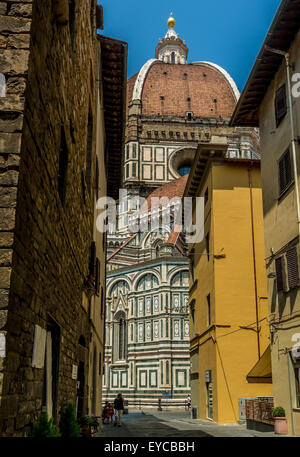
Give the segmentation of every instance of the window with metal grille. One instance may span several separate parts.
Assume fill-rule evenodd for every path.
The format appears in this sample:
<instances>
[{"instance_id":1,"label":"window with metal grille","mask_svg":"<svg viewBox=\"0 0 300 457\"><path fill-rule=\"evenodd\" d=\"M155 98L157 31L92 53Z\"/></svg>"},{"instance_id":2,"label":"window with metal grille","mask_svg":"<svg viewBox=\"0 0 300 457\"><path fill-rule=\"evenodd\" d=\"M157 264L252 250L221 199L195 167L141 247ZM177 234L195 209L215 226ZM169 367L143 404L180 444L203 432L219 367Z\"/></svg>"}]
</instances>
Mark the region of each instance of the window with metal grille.
<instances>
[{"instance_id":1,"label":"window with metal grille","mask_svg":"<svg viewBox=\"0 0 300 457\"><path fill-rule=\"evenodd\" d=\"M280 195L284 192L293 181L291 157L289 149L283 154L283 155L279 161L279 185Z\"/></svg>"},{"instance_id":2,"label":"window with metal grille","mask_svg":"<svg viewBox=\"0 0 300 457\"><path fill-rule=\"evenodd\" d=\"M275 102L275 112L276 122L276 126L277 128L285 116L287 112L286 93L286 87L287 86L283 85L276 91Z\"/></svg>"},{"instance_id":3,"label":"window with metal grille","mask_svg":"<svg viewBox=\"0 0 300 457\"><path fill-rule=\"evenodd\" d=\"M284 266L284 258L285 257L281 256L275 260L276 275L277 283L277 291L279 292L284 290L285 275Z\"/></svg>"},{"instance_id":4,"label":"window with metal grille","mask_svg":"<svg viewBox=\"0 0 300 457\"><path fill-rule=\"evenodd\" d=\"M299 274L298 267L298 261L297 250L296 246L287 251L286 253L288 280L289 289L294 288L298 285Z\"/></svg>"}]
</instances>

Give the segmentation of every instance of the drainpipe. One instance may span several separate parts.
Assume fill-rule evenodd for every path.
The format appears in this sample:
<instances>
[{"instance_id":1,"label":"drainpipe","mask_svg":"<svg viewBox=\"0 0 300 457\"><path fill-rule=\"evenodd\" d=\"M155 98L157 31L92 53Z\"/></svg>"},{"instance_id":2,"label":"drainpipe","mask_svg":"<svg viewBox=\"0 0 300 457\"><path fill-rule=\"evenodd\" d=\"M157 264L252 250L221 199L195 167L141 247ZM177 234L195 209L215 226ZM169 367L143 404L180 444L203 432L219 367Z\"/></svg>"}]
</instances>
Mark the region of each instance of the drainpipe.
<instances>
[{"instance_id":1,"label":"drainpipe","mask_svg":"<svg viewBox=\"0 0 300 457\"><path fill-rule=\"evenodd\" d=\"M293 167L295 187L296 198L297 210L297 219L299 239L300 241L300 207L299 194L298 175L297 168L296 149L296 145L295 130L293 110L292 99L292 95L290 79L290 57L289 53L283 52L285 51L275 49L265 45L265 49L270 52L281 55L285 57L286 65L286 71L288 91L289 110L291 133L292 156L293 158Z\"/></svg>"}]
</instances>

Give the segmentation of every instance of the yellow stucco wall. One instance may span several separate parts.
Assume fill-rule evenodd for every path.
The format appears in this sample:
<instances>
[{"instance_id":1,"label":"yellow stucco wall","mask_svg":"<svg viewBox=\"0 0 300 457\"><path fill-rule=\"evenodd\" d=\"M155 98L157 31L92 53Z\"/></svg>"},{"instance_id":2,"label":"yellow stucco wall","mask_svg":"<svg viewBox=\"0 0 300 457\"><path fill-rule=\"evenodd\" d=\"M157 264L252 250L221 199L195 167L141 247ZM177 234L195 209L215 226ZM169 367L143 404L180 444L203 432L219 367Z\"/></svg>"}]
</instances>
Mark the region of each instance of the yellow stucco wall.
<instances>
[{"instance_id":1,"label":"yellow stucco wall","mask_svg":"<svg viewBox=\"0 0 300 457\"><path fill-rule=\"evenodd\" d=\"M205 253L205 241L195 246L194 263L194 279L198 279L198 283L191 292L191 300L195 299L194 335L191 335L191 346L199 344L199 398L198 417L203 419L207 418L205 371L212 370L213 399L213 420L219 423L236 423L238 419L238 398L243 397L269 396L273 394L271 384L247 384L246 376L258 360L258 344L257 333L253 330L239 328L256 323L256 302L255 297L257 293L258 320L264 319L259 324L260 330L259 334L260 354L261 356L269 344L269 333L267 319L267 300L262 201L260 171L258 166L251 169L252 181L252 196L256 278L257 290L255 290L251 213L251 194L249 186L248 166L231 161L212 164L197 196L203 196L207 187L209 188L209 199L205 207L205 228L204 237L210 231L210 250L212 254L208 262ZM211 297L211 326L208 330L206 298L209 292ZM256 324L251 326L256 330Z\"/></svg>"}]
</instances>

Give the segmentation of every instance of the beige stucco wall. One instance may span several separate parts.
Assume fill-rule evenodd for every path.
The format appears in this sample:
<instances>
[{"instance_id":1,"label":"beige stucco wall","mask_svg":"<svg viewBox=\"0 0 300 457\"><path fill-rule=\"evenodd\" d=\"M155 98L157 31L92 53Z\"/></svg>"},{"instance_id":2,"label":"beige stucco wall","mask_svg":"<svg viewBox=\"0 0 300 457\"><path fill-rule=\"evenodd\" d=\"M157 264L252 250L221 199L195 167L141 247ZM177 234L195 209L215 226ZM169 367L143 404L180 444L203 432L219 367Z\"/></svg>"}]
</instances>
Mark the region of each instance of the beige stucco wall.
<instances>
[{"instance_id":1,"label":"beige stucco wall","mask_svg":"<svg viewBox=\"0 0 300 457\"><path fill-rule=\"evenodd\" d=\"M275 272L275 262L271 257L271 247L276 255L299 236L297 218L296 197L294 184L279 200L278 160L291 144L290 116L288 111L280 125L276 128L274 104L276 90L286 82L286 68L284 58L282 65L272 81L261 105L259 114L260 122L262 163L262 175L266 252L268 273ZM289 431L300 435L300 410L291 410L296 406L295 385L292 363L286 349L293 347L292 336L300 331L300 326L296 316L300 313L300 302L299 287L288 293L277 294L276 280L269 277L268 282L269 308L270 320L277 324L274 328L272 350L272 363L275 405L282 406L286 409ZM290 49L291 74L300 72L300 31ZM300 136L300 98L293 98L293 110L295 118L295 134L296 138ZM300 152L299 145L296 145L297 167L300 171ZM281 324L278 323L279 315L279 309L281 314ZM298 260L299 258L299 243L298 245ZM298 183L300 184L298 172Z\"/></svg>"}]
</instances>

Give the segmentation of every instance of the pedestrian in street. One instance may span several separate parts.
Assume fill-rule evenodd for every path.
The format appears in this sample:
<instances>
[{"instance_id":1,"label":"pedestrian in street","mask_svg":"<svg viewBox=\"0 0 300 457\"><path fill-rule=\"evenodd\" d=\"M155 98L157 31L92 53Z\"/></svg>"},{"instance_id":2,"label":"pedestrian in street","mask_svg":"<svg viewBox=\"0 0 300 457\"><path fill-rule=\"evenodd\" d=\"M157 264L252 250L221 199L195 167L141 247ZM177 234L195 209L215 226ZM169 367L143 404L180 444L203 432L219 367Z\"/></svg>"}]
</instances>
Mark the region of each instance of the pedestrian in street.
<instances>
[{"instance_id":1,"label":"pedestrian in street","mask_svg":"<svg viewBox=\"0 0 300 457\"><path fill-rule=\"evenodd\" d=\"M186 402L187 410L189 411L191 407L191 397L189 393L186 400Z\"/></svg>"},{"instance_id":2,"label":"pedestrian in street","mask_svg":"<svg viewBox=\"0 0 300 457\"><path fill-rule=\"evenodd\" d=\"M109 423L110 422L112 425L113 423L114 410L113 407L111 403L109 403L108 406L108 414L110 419Z\"/></svg>"},{"instance_id":3,"label":"pedestrian in street","mask_svg":"<svg viewBox=\"0 0 300 457\"><path fill-rule=\"evenodd\" d=\"M119 428L122 424L122 416L124 409L124 400L121 393L119 393L115 399L114 402L115 416L115 420L114 425L117 426L117 421Z\"/></svg>"},{"instance_id":4,"label":"pedestrian in street","mask_svg":"<svg viewBox=\"0 0 300 457\"><path fill-rule=\"evenodd\" d=\"M103 424L108 423L109 423L109 403L107 400L103 408L102 415L102 420Z\"/></svg>"}]
</instances>

